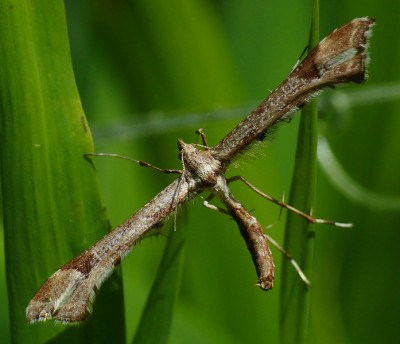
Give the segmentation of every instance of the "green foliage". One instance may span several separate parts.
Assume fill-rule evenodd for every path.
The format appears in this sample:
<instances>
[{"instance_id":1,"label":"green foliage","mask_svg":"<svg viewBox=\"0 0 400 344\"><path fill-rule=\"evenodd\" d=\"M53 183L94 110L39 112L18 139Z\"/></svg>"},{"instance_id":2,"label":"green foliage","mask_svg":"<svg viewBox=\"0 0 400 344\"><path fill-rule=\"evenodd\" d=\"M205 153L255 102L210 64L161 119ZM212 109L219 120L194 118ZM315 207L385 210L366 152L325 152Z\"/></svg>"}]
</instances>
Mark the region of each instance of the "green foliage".
<instances>
[{"instance_id":1,"label":"green foliage","mask_svg":"<svg viewBox=\"0 0 400 344\"><path fill-rule=\"evenodd\" d=\"M162 344L168 342L173 315L176 304L176 300L179 293L181 275L183 263L185 240L185 231L182 227L181 230L171 233L157 272L156 278L154 282L138 326L133 343L137 344L154 343Z\"/></svg>"},{"instance_id":2,"label":"green foliage","mask_svg":"<svg viewBox=\"0 0 400 344\"><path fill-rule=\"evenodd\" d=\"M307 42L312 10L311 3L291 0L284 3L263 1L138 1L108 2L99 0L95 4L79 1L66 1L68 27L75 75L80 95L96 144L96 151L120 153L167 168L180 168L175 142L180 136L187 142L196 142L195 130L203 126L210 145L217 143L240 119L231 117L230 108L254 106L287 75ZM5 229L4 241L7 260L8 296L11 330L7 326L8 316L6 306L0 309L0 331L3 342L41 343L51 338L59 343L63 326L50 324L25 325L24 310L29 299L42 282L62 264L100 238L106 232L105 215L99 199L95 171L81 154L93 150L89 132L85 132L80 119L83 115L71 70L62 3L38 1L34 6L21 0L13 3L0 0L0 79L2 204ZM188 204L186 221L168 234L168 238L185 241L185 261L178 255L176 264L163 259L176 250L164 235L146 240L135 248L122 265L124 278L124 310L117 278L104 285L95 303L92 323L62 332L61 336L75 336L73 342L111 342L107 336L112 333L117 342L124 342L123 314L126 319L126 341L131 342L139 332L149 343L161 335L164 342L170 329L170 343L242 343L279 342L280 294L303 286L295 274L283 286L281 276L292 271L282 267L279 252L273 250L276 264L275 288L267 294L257 290L255 273L248 253L234 222L227 217L203 208L199 199ZM312 267L311 308L299 309L309 295L298 301L296 312L310 313L307 343L367 343L400 341L396 325L400 301L397 290L399 285L399 211L367 206L347 198L318 170L314 216L355 223L351 231L315 226L314 257L291 248L290 253L301 263L305 258ZM368 84L329 91L320 103L320 115L325 121L320 127L338 160L355 181L381 195L399 195L399 101L387 99L387 92L380 91L389 82L399 84L400 64L390 62L400 60L400 45L391 38L399 36L398 5L341 0L334 2L321 2L321 37L353 18L368 15L378 19L371 48L372 59ZM95 163L112 227L116 226L149 200L174 178L119 161L96 159ZM294 164L298 120L296 116L290 124L282 124L268 141L265 157L239 161L239 169L231 168L229 175L240 174L267 193L279 198L282 192L288 193ZM279 210L239 184L232 186L234 194L265 226L278 220ZM283 243L284 216L268 233ZM219 121L206 112L221 108L227 119ZM167 296L164 300L171 308L157 308L157 291ZM375 89L374 96L357 102L355 92L363 93ZM292 334L306 330L306 324L285 327ZM7 305L4 283L0 282L0 304ZM171 280L165 285L159 277L163 275ZM151 315L152 323L141 316Z\"/></svg>"},{"instance_id":3,"label":"green foliage","mask_svg":"<svg viewBox=\"0 0 400 344\"><path fill-rule=\"evenodd\" d=\"M1 166L4 221L4 238L11 335L13 343L43 343L59 333L57 343L70 342L78 343L87 342L87 338L100 342L125 342L123 315L122 284L117 273L105 287L96 306L96 316L83 326L63 331L63 327L50 324L28 325L25 316L25 308L37 288L58 268L108 231L108 226L99 194L96 175L92 165L82 157L84 153L93 150L91 136L79 99L70 60L63 1L54 1L51 5L45 1L32 3L23 0L11 3L1 2L1 17L0 94L1 100ZM116 315L110 320L105 319L111 312ZM102 327L105 321L114 328Z\"/></svg>"},{"instance_id":4,"label":"green foliage","mask_svg":"<svg viewBox=\"0 0 400 344\"><path fill-rule=\"evenodd\" d=\"M317 163L318 115L317 100L313 100L305 108L300 119L297 147L289 203L296 208L308 213L315 208ZM282 266L282 276L280 322L280 330L281 342L286 344L293 343L308 343L307 337L310 312L310 288L301 281L297 273L291 265L289 259L284 259ZM298 262L306 276L311 276L313 255L314 226L294 213L288 212L285 231L285 243L284 248L295 257L300 257ZM310 52L319 43L319 0L313 0L313 12L308 51Z\"/></svg>"}]
</instances>

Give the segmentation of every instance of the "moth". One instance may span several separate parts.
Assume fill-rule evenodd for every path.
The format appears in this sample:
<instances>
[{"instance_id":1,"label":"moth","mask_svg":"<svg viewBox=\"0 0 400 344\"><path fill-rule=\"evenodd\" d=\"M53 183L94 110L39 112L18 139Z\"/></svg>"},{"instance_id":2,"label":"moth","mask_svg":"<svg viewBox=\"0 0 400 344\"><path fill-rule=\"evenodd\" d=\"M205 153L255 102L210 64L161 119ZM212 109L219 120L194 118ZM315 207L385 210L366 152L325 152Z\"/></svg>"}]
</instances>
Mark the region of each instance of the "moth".
<instances>
[{"instance_id":1,"label":"moth","mask_svg":"<svg viewBox=\"0 0 400 344\"><path fill-rule=\"evenodd\" d=\"M81 254L56 271L35 294L26 309L26 317L29 322L41 321L53 318L62 322L78 322L84 320L90 312L90 305L96 291L113 270L137 243L153 228L159 225L181 205L205 191L212 195L205 202L211 208L216 208L207 202L213 197L217 197L225 207L224 211L235 220L248 247L258 274L258 286L266 291L272 288L274 276L274 265L268 242L260 224L233 196L229 187L230 180L224 175L231 162L241 154L246 154L246 149L253 143L264 138L270 129L279 122L288 118L324 88L350 82L362 83L366 78L366 68L368 61L367 46L374 20L367 17L355 19L335 30L318 44L311 52L265 100L230 132L215 147L209 147L203 134L203 146L178 141L179 154L183 166L183 170L169 170L179 174L178 178L163 190L126 221ZM313 221L308 215L297 211L301 215ZM292 210L290 206L283 205Z\"/></svg>"}]
</instances>

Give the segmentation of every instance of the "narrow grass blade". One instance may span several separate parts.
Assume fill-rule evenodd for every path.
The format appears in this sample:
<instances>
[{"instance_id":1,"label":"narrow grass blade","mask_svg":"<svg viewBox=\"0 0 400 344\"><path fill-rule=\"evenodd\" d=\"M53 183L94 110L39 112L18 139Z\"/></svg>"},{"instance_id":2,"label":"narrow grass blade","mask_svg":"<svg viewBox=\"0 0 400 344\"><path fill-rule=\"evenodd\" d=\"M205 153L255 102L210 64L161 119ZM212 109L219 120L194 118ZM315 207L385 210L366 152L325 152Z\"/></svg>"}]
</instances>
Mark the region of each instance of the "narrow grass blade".
<instances>
[{"instance_id":1,"label":"narrow grass blade","mask_svg":"<svg viewBox=\"0 0 400 344\"><path fill-rule=\"evenodd\" d=\"M289 202L292 206L303 211L308 212L314 208L315 200L316 178L317 136L317 104L315 99L304 109L300 120L295 165ZM299 277L288 260L283 259L282 270L282 280L280 327L281 343L306 343L309 313L310 289ZM287 218L284 248L295 258L306 275L310 278L313 250L313 226L307 221L293 213L289 211ZM309 46L310 51L318 42L318 30L319 24L318 20L319 6L318 0L313 2L313 16L310 35Z\"/></svg>"},{"instance_id":2,"label":"narrow grass blade","mask_svg":"<svg viewBox=\"0 0 400 344\"><path fill-rule=\"evenodd\" d=\"M185 237L186 235L184 226L179 226L179 229L170 231L168 242L166 247L157 272L155 280L148 298L134 339L132 344L158 343L156 344L168 343L171 325L176 301L179 291L184 255Z\"/></svg>"}]
</instances>

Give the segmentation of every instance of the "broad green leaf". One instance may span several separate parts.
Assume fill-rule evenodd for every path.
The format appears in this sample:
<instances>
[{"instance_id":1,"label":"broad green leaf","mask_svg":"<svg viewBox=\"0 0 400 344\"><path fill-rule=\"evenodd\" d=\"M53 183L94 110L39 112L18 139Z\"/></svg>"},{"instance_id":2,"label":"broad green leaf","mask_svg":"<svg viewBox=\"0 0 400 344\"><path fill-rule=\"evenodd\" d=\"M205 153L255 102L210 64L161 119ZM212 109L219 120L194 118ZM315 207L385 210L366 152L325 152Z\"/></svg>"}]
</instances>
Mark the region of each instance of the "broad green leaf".
<instances>
[{"instance_id":1,"label":"broad green leaf","mask_svg":"<svg viewBox=\"0 0 400 344\"><path fill-rule=\"evenodd\" d=\"M125 343L124 315L120 275L116 274L106 283L95 306L96 315L80 327L72 327L56 326L51 322L35 324L28 324L25 318L25 309L30 299L45 280L62 265L100 238L109 230L105 213L100 197L94 168L82 155L93 150L91 135L81 105L72 70L63 1L35 1L17 0L12 2L0 0L0 98L1 134L1 168L7 281L12 342L17 343L44 343L59 333L56 343L69 342L79 343L96 342Z\"/></svg>"}]
</instances>

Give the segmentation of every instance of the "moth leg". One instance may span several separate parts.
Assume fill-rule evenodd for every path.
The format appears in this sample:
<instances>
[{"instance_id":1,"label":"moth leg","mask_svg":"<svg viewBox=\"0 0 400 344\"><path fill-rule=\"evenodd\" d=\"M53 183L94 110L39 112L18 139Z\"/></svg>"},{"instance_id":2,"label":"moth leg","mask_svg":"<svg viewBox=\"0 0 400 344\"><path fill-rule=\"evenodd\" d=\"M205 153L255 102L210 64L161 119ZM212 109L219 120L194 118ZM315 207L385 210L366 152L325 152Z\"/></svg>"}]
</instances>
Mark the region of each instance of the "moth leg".
<instances>
[{"instance_id":1,"label":"moth leg","mask_svg":"<svg viewBox=\"0 0 400 344\"><path fill-rule=\"evenodd\" d=\"M113 157L133 162L138 164L141 166L147 167L158 171L163 173L172 174L182 174L183 172L182 170L172 169L163 169L155 166L142 160L136 160L122 155L111 153L85 153L83 157L88 158L92 156Z\"/></svg>"},{"instance_id":2,"label":"moth leg","mask_svg":"<svg viewBox=\"0 0 400 344\"><path fill-rule=\"evenodd\" d=\"M304 218L308 221L313 224L326 224L344 228L349 228L354 225L350 223L342 223L329 220L315 218L312 216L295 208L290 205L276 199L264 193L255 187L249 182L241 176L235 176L227 179L228 183L239 180L241 181L260 196L280 206L281 207L293 212Z\"/></svg>"},{"instance_id":3,"label":"moth leg","mask_svg":"<svg viewBox=\"0 0 400 344\"><path fill-rule=\"evenodd\" d=\"M200 129L196 130L196 134L200 135L202 140L203 146L207 149L209 148L206 137L205 133L204 133L202 128L198 128Z\"/></svg>"},{"instance_id":4,"label":"moth leg","mask_svg":"<svg viewBox=\"0 0 400 344\"><path fill-rule=\"evenodd\" d=\"M257 220L238 202L229 195L224 200L220 199L228 209L224 209L209 203L215 196L214 194L210 194L203 202L204 206L212 210L223 213L234 219L238 226L242 237L245 242L254 264L258 278L257 286L264 291L268 291L273 287L274 273L274 266L272 254L269 248L268 241L263 230Z\"/></svg>"},{"instance_id":5,"label":"moth leg","mask_svg":"<svg viewBox=\"0 0 400 344\"><path fill-rule=\"evenodd\" d=\"M301 279L306 285L311 286L310 282L294 258L281 246L271 237L269 235L265 234L266 240L267 240L285 256L290 262L298 274Z\"/></svg>"},{"instance_id":6,"label":"moth leg","mask_svg":"<svg viewBox=\"0 0 400 344\"><path fill-rule=\"evenodd\" d=\"M213 205L209 203L215 196L214 194L210 194L203 202L203 204L206 208L219 212L223 213L229 216L230 216L230 214L226 209Z\"/></svg>"},{"instance_id":7,"label":"moth leg","mask_svg":"<svg viewBox=\"0 0 400 344\"><path fill-rule=\"evenodd\" d=\"M273 272L271 274L271 265L273 265L272 256L268 249L268 251L257 249L255 249L261 245L255 245L255 240L250 240L248 235L246 242L250 250L253 260L257 272L259 277L259 282L256 284L262 289L267 290L271 288L272 284L268 287L268 283L264 282L271 278L269 277ZM301 279L306 285L310 286L311 284L305 274L300 267L294 258L272 238L263 232L264 238L267 244L270 243L278 249L290 262L298 274ZM224 209L209 203L215 196L214 194L210 194L204 201L203 204L206 208L223 213L231 217L233 217L231 213ZM245 226L240 225L239 221L236 221L241 229L245 231L250 229ZM261 257L265 257L261 262L265 264L260 264L260 259L257 257ZM267 264L264 263L265 258L267 258ZM266 256L265 252L269 253ZM258 225L258 222L255 223ZM254 231L254 228L251 229Z\"/></svg>"}]
</instances>

